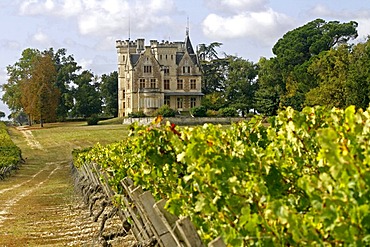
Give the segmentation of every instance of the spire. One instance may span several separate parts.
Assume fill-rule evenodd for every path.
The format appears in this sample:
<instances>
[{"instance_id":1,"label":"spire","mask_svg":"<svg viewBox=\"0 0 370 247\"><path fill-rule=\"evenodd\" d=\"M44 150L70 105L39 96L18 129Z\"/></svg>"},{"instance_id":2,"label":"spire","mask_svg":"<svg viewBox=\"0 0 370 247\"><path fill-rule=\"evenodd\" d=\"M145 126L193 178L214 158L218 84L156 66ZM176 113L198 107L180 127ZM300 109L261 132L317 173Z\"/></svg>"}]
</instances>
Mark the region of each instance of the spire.
<instances>
[{"instance_id":1,"label":"spire","mask_svg":"<svg viewBox=\"0 0 370 247\"><path fill-rule=\"evenodd\" d=\"M185 45L186 51L190 54L195 54L194 51L194 50L191 43L189 35L189 17L187 17L187 23L186 32Z\"/></svg>"},{"instance_id":2,"label":"spire","mask_svg":"<svg viewBox=\"0 0 370 247\"><path fill-rule=\"evenodd\" d=\"M189 35L189 17L187 17L187 21L186 32L186 37L190 36Z\"/></svg>"}]
</instances>

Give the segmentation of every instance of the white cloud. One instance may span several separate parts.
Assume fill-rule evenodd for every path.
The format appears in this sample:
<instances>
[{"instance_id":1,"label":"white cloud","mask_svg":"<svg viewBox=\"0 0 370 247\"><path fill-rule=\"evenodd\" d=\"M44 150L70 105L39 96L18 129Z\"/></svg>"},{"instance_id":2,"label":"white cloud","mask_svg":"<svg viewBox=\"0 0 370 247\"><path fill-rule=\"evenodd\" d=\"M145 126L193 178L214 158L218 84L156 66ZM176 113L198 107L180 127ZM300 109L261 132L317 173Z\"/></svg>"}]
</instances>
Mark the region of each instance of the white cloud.
<instances>
[{"instance_id":1,"label":"white cloud","mask_svg":"<svg viewBox=\"0 0 370 247\"><path fill-rule=\"evenodd\" d=\"M370 25L370 9L364 9L357 11L345 9L339 10L335 10L323 4L318 4L311 8L308 14L314 16L320 16L320 18L327 18L328 21L333 20L341 20L341 22L357 21L358 25L357 32L358 30L358 41L365 41L367 36L369 35Z\"/></svg>"},{"instance_id":2,"label":"white cloud","mask_svg":"<svg viewBox=\"0 0 370 247\"><path fill-rule=\"evenodd\" d=\"M358 22L358 26L357 31L358 29L358 39L362 42L366 41L367 37L369 36L370 24L370 18L363 18L355 20Z\"/></svg>"},{"instance_id":3,"label":"white cloud","mask_svg":"<svg viewBox=\"0 0 370 247\"><path fill-rule=\"evenodd\" d=\"M91 68L92 63L93 65L93 60L91 59L85 59L83 58L78 61L77 62L78 65L82 67L82 70L90 70Z\"/></svg>"},{"instance_id":4,"label":"white cloud","mask_svg":"<svg viewBox=\"0 0 370 247\"><path fill-rule=\"evenodd\" d=\"M269 45L284 33L292 27L292 22L291 18L284 14L276 12L269 8L264 11L258 12L244 12L233 16L225 17L215 14L209 14L203 22L203 32L207 37L215 39L224 39L243 38L241 37L249 38L258 42L261 42L265 45Z\"/></svg>"},{"instance_id":5,"label":"white cloud","mask_svg":"<svg viewBox=\"0 0 370 247\"><path fill-rule=\"evenodd\" d=\"M140 31L150 31L156 25L172 26L171 16L176 10L174 0L143 0L131 1L131 3L127 0L38 0L24 0L20 5L19 10L22 15L48 15L65 18L76 18L79 32L84 35L91 34L101 36L113 35L117 33L121 34L128 29L129 15L131 20L131 28Z\"/></svg>"},{"instance_id":6,"label":"white cloud","mask_svg":"<svg viewBox=\"0 0 370 247\"><path fill-rule=\"evenodd\" d=\"M316 5L307 12L311 15L324 17L331 16L333 13L328 7L322 4L318 4Z\"/></svg>"},{"instance_id":7,"label":"white cloud","mask_svg":"<svg viewBox=\"0 0 370 247\"><path fill-rule=\"evenodd\" d=\"M265 10L265 6L267 5L268 1L269 0L206 0L206 6L211 9L217 10L221 10L223 12L239 13L245 11L260 11Z\"/></svg>"},{"instance_id":8,"label":"white cloud","mask_svg":"<svg viewBox=\"0 0 370 247\"><path fill-rule=\"evenodd\" d=\"M1 47L2 47L8 50L17 50L21 49L21 46L19 42L14 40L2 40L1 43Z\"/></svg>"},{"instance_id":9,"label":"white cloud","mask_svg":"<svg viewBox=\"0 0 370 247\"><path fill-rule=\"evenodd\" d=\"M40 45L42 47L51 47L53 42L52 41L49 37L49 36L44 33L43 32L39 30L38 32L33 35L32 35L31 39L33 43Z\"/></svg>"}]
</instances>

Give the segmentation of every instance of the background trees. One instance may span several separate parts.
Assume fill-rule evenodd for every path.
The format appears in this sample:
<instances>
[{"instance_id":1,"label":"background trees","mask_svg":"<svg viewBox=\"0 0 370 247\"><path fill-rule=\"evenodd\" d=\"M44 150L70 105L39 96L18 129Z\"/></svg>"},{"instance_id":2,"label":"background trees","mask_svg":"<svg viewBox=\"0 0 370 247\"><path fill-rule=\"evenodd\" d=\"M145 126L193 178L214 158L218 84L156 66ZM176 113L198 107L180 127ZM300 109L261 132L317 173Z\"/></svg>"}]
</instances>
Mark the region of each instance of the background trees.
<instances>
[{"instance_id":1,"label":"background trees","mask_svg":"<svg viewBox=\"0 0 370 247\"><path fill-rule=\"evenodd\" d=\"M118 116L118 73L115 71L107 75L103 74L101 78L100 90L103 103L103 108L102 108L104 113L111 116L116 117Z\"/></svg>"},{"instance_id":2,"label":"background trees","mask_svg":"<svg viewBox=\"0 0 370 247\"><path fill-rule=\"evenodd\" d=\"M320 104L329 104L329 100L325 96L328 92L332 93L331 98L339 97L343 99L343 94L339 94L339 88L336 93L331 92L336 88L332 82L338 83L344 78L344 74L336 80L327 78L323 78L324 63L317 62L320 56L324 56L323 53L347 44L348 41L357 37L357 23L352 21L347 23L340 23L337 21L331 21L327 22L321 19L317 19L286 33L274 46L272 50L276 56L270 59L262 58L259 63L258 88L256 94L256 106L258 111L265 114L272 115L276 114L277 109L288 106L301 110L305 105ZM320 60L322 61L329 57L334 56L334 52L332 52ZM346 69L336 65L336 69ZM335 76L334 74L327 74L328 77ZM330 100L331 104L340 105ZM321 71L321 77L317 72ZM328 83L323 83L324 79ZM333 64L326 66L335 66ZM309 99L305 98L309 95ZM321 96L321 100L317 99Z\"/></svg>"},{"instance_id":3,"label":"background trees","mask_svg":"<svg viewBox=\"0 0 370 247\"><path fill-rule=\"evenodd\" d=\"M116 71L108 75L104 75L100 78L90 71L84 70L77 63L72 55L68 55L66 49L62 48L55 51L51 48L42 52L36 49L27 48L23 51L20 59L13 65L7 66L8 76L8 81L2 87L4 94L2 97L3 102L6 103L11 111L11 115L16 121L24 122L24 112L28 115L30 123L34 121L42 123L46 121L65 120L66 118L89 117L94 114L104 114L108 116L117 116L118 106L118 98L117 94L118 86L118 75Z\"/></svg>"},{"instance_id":4,"label":"background trees","mask_svg":"<svg viewBox=\"0 0 370 247\"><path fill-rule=\"evenodd\" d=\"M74 99L74 105L72 109L72 115L78 117L89 117L93 115L93 114L97 114L101 113L102 109L102 102L99 91L99 83L91 72L85 70L78 76L74 82L77 85L72 88Z\"/></svg>"},{"instance_id":5,"label":"background trees","mask_svg":"<svg viewBox=\"0 0 370 247\"><path fill-rule=\"evenodd\" d=\"M43 127L43 122L47 121L51 122L56 120L56 110L58 106L60 93L55 84L57 72L50 54L46 53L37 55L33 58L32 67L30 71L29 77L22 80L20 85L21 93L21 102L25 113L30 116L31 120L38 119L40 123L41 127Z\"/></svg>"}]
</instances>

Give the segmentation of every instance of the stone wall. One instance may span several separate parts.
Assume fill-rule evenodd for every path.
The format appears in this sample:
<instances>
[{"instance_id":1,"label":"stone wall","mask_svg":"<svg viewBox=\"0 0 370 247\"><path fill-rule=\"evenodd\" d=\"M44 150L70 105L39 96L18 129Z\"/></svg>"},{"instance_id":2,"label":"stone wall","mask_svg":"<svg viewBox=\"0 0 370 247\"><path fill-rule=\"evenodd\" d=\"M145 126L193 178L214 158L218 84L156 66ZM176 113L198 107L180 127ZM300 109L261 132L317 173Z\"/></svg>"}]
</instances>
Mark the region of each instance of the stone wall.
<instances>
[{"instance_id":1,"label":"stone wall","mask_svg":"<svg viewBox=\"0 0 370 247\"><path fill-rule=\"evenodd\" d=\"M164 122L169 121L172 123L179 125L202 125L206 123L218 124L227 125L232 123L235 122L247 120L247 118L237 117L218 117L220 118L204 117L200 118L194 117L169 117L171 118L166 118L165 117ZM151 123L153 121L154 117L147 117L143 118L124 118L123 123L124 124L130 124L134 122L138 122L141 124L147 125Z\"/></svg>"}]
</instances>

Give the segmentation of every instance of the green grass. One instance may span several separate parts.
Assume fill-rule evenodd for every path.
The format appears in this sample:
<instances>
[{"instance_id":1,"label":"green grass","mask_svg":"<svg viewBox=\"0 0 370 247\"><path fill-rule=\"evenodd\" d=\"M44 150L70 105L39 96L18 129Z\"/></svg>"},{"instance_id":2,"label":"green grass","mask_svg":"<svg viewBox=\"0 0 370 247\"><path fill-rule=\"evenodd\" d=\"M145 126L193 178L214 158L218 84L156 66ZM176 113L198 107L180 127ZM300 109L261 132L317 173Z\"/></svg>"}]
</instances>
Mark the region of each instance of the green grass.
<instances>
[{"instance_id":1,"label":"green grass","mask_svg":"<svg viewBox=\"0 0 370 247\"><path fill-rule=\"evenodd\" d=\"M72 160L72 150L78 148L84 148L92 146L97 143L105 145L106 144L125 139L129 132L127 125L119 124L110 124L89 126L84 122L65 122L61 123L53 123L45 124L43 128L36 126L27 127L28 130L31 130L34 137L41 145L43 149L32 149L27 143L21 133L15 129L10 128L10 131L12 138L16 145L22 149L22 155L26 158L35 158L45 162L67 160Z\"/></svg>"},{"instance_id":2,"label":"green grass","mask_svg":"<svg viewBox=\"0 0 370 247\"><path fill-rule=\"evenodd\" d=\"M115 118L110 119L106 120L103 120L98 122L98 125L105 125L118 124L122 124L124 119L124 117L117 117Z\"/></svg>"}]
</instances>

